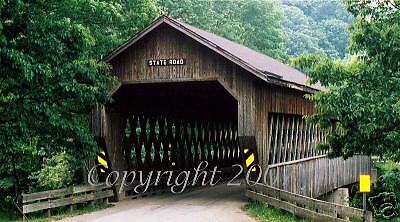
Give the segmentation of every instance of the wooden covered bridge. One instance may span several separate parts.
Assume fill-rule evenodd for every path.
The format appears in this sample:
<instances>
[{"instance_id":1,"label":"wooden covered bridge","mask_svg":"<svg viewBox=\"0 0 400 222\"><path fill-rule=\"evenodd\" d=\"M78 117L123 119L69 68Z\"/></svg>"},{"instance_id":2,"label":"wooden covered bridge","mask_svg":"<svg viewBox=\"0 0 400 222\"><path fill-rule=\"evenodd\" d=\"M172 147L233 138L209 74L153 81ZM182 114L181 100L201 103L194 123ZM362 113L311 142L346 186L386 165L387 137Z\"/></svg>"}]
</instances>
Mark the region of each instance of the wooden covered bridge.
<instances>
[{"instance_id":1,"label":"wooden covered bridge","mask_svg":"<svg viewBox=\"0 0 400 222\"><path fill-rule=\"evenodd\" d=\"M357 182L359 174L370 170L370 158L363 156L358 156L345 160L340 158L328 159L324 152L316 149L316 144L325 139L325 132L317 127L306 122L302 117L315 113L314 105L303 97L322 89L318 85L306 86L307 77L301 72L267 56L226 39L168 17L162 16L141 32L116 50L105 59L112 67L112 71L119 80L119 85L112 90L113 102L99 107L92 112L92 130L100 146L102 158L109 161L100 171L124 170L191 169L204 159L214 166L229 168L232 164L245 162L251 155L264 169L269 168L265 183L271 186L310 197L316 197L340 187Z\"/></svg>"}]
</instances>

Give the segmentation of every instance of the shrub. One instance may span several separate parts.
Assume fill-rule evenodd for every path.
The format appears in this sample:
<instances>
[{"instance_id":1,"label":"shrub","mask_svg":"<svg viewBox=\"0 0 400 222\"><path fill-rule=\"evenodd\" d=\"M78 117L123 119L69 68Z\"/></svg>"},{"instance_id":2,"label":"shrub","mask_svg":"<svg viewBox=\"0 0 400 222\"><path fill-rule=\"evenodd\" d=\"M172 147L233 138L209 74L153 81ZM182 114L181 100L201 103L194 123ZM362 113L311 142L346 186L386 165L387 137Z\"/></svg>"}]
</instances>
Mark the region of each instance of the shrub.
<instances>
[{"instance_id":1,"label":"shrub","mask_svg":"<svg viewBox=\"0 0 400 222\"><path fill-rule=\"evenodd\" d=\"M58 189L70 186L73 182L75 170L74 165L74 160L72 156L64 152L57 154L52 157L46 161L41 170L40 170L32 175L31 178L37 181L39 186L46 190L51 189Z\"/></svg>"},{"instance_id":2,"label":"shrub","mask_svg":"<svg viewBox=\"0 0 400 222\"><path fill-rule=\"evenodd\" d=\"M382 185L383 190L384 190L387 192L393 192L395 195L398 203L400 199L400 173L399 169L395 169L388 171L386 171L383 175L379 177L380 182ZM396 207L399 209L399 206Z\"/></svg>"}]
</instances>

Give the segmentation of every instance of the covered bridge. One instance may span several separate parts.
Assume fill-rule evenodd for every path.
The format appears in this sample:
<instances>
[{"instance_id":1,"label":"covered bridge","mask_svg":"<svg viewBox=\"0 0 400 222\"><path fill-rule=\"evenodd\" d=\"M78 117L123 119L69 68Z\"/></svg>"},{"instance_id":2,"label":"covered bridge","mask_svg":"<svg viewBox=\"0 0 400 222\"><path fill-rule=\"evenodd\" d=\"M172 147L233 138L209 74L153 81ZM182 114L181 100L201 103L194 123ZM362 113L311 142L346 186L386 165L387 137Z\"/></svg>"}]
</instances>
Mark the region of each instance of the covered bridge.
<instances>
[{"instance_id":1,"label":"covered bridge","mask_svg":"<svg viewBox=\"0 0 400 222\"><path fill-rule=\"evenodd\" d=\"M322 89L318 86L306 86L307 77L301 72L261 53L221 37L168 17L162 16L115 51L105 59L112 67L112 71L119 80L119 85L112 90L113 101L92 111L92 130L102 150L102 154L109 164L101 170L114 170L191 169L203 159L222 168L229 168L235 163L242 163L255 156L253 163L257 162L263 167L270 166L266 183L289 191L315 197L334 189L357 181L359 173L370 171L369 157L358 156L345 160L339 158L331 160L327 159L324 152L316 150L316 144L324 138L324 131L304 121L303 116L315 113L314 105L303 97Z\"/></svg>"}]
</instances>

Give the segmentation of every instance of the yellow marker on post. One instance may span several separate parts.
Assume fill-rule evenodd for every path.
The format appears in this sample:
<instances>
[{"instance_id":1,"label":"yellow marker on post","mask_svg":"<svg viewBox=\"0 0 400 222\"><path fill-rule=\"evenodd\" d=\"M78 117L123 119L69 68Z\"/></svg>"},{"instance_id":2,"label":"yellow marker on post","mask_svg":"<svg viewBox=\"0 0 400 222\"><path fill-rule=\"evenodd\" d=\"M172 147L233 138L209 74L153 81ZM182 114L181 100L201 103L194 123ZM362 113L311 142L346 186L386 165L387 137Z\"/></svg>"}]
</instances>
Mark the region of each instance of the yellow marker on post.
<instances>
[{"instance_id":1,"label":"yellow marker on post","mask_svg":"<svg viewBox=\"0 0 400 222\"><path fill-rule=\"evenodd\" d=\"M364 193L371 192L371 180L370 175L360 175L360 192Z\"/></svg>"},{"instance_id":2,"label":"yellow marker on post","mask_svg":"<svg viewBox=\"0 0 400 222\"><path fill-rule=\"evenodd\" d=\"M366 193L370 192L371 190L371 180L370 175L363 174L365 175L360 175L360 192L363 193L363 206L364 212L366 209Z\"/></svg>"},{"instance_id":3,"label":"yellow marker on post","mask_svg":"<svg viewBox=\"0 0 400 222\"><path fill-rule=\"evenodd\" d=\"M98 155L97 157L99 164L101 164L104 168L108 169L108 165L107 162L102 156ZM103 151L99 152L104 156L105 156L105 152ZM100 169L100 172L104 173L105 171L106 170Z\"/></svg>"},{"instance_id":4,"label":"yellow marker on post","mask_svg":"<svg viewBox=\"0 0 400 222\"><path fill-rule=\"evenodd\" d=\"M255 158L254 154L252 154L254 153L250 154L250 156L248 156L245 162L246 162L246 167L249 168L250 168L250 165L254 162ZM249 149L244 149L244 154L247 154L249 151ZM256 169L254 166L251 171L254 172L256 171Z\"/></svg>"}]
</instances>

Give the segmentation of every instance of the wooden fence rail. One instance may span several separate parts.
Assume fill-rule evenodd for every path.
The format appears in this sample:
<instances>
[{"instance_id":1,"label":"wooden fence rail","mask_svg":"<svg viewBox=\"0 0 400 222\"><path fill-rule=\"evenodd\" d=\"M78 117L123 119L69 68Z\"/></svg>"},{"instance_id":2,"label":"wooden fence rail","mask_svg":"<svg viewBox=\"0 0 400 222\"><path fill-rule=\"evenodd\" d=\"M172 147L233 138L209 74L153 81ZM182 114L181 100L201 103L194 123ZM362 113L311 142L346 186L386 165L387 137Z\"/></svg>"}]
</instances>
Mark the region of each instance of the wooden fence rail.
<instances>
[{"instance_id":1,"label":"wooden fence rail","mask_svg":"<svg viewBox=\"0 0 400 222\"><path fill-rule=\"evenodd\" d=\"M246 192L247 197L253 200L267 203L273 206L284 210L304 218L314 221L321 221L325 222L336 221L348 221L342 218L354 218L368 222L372 221L372 212L368 211L364 211L360 209L336 204L293 193L283 190L258 183L249 186Z\"/></svg>"},{"instance_id":2,"label":"wooden fence rail","mask_svg":"<svg viewBox=\"0 0 400 222\"><path fill-rule=\"evenodd\" d=\"M321 155L297 160L274 164L268 166L268 174L266 184L273 187L310 197L318 197L333 190L359 181L359 175L363 173L370 173L372 164L370 156L360 155L356 155L345 160L343 157L330 159L325 155Z\"/></svg>"},{"instance_id":3,"label":"wooden fence rail","mask_svg":"<svg viewBox=\"0 0 400 222\"><path fill-rule=\"evenodd\" d=\"M72 206L76 204L83 203L91 202L97 200L103 200L108 203L108 198L114 196L112 189L104 184L99 184L95 186L80 186L62 189L46 191L34 193L26 194L22 194L22 206L24 215L28 213L35 212L43 210L47 210L49 216L51 214L50 209L56 208L64 206Z\"/></svg>"}]
</instances>

